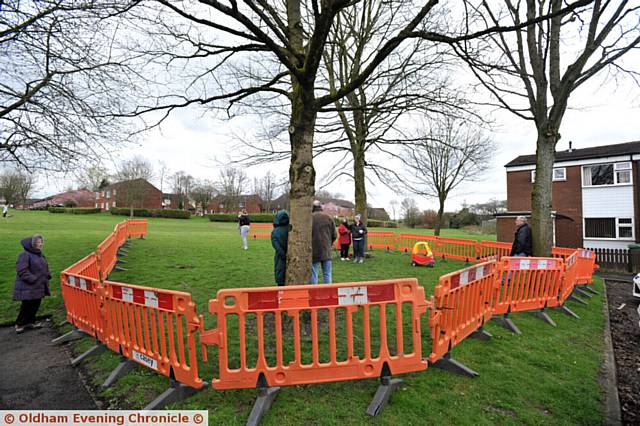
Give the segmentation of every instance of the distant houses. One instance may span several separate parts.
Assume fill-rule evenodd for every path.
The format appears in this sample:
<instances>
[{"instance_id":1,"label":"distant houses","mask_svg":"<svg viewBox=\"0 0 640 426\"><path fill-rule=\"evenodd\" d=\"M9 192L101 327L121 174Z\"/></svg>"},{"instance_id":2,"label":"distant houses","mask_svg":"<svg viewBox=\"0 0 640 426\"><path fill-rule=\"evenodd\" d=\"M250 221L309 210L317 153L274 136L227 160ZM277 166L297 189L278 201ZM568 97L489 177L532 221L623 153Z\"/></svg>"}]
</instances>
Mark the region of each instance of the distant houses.
<instances>
[{"instance_id":1,"label":"distant houses","mask_svg":"<svg viewBox=\"0 0 640 426\"><path fill-rule=\"evenodd\" d=\"M94 203L96 208L100 208L103 212L115 207L128 207L152 209L161 209L163 206L163 193L153 185L144 179L135 179L115 183L107 186L100 191L94 193Z\"/></svg>"},{"instance_id":2,"label":"distant houses","mask_svg":"<svg viewBox=\"0 0 640 426\"><path fill-rule=\"evenodd\" d=\"M40 199L27 199L24 203L18 204L15 207L19 209L45 209L50 206L63 206L85 208L94 207L95 193L87 188L84 189L70 190Z\"/></svg>"}]
</instances>

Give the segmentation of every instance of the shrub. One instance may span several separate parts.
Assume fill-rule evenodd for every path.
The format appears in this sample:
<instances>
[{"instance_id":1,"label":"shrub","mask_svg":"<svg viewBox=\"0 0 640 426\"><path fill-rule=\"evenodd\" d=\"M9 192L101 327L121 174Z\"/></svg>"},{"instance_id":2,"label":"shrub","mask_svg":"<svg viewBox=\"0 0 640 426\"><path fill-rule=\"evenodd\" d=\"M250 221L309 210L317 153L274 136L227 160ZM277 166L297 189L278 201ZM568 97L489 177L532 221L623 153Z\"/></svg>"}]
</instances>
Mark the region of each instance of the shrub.
<instances>
[{"instance_id":1,"label":"shrub","mask_svg":"<svg viewBox=\"0 0 640 426\"><path fill-rule=\"evenodd\" d=\"M73 208L59 207L49 206L47 210L51 213L58 213L81 214L92 214L101 212L101 208Z\"/></svg>"},{"instance_id":2,"label":"shrub","mask_svg":"<svg viewBox=\"0 0 640 426\"><path fill-rule=\"evenodd\" d=\"M250 221L253 223L273 223L275 215L271 213L256 213L254 214L249 214ZM238 222L238 214L221 214L217 213L215 214L209 214L208 217L210 221L215 222Z\"/></svg>"},{"instance_id":3,"label":"shrub","mask_svg":"<svg viewBox=\"0 0 640 426\"><path fill-rule=\"evenodd\" d=\"M155 209L133 208L133 217L155 217L166 218L185 219L189 219L191 215L189 211L176 209ZM112 215L116 215L129 216L131 212L131 208L111 208L110 211Z\"/></svg>"},{"instance_id":4,"label":"shrub","mask_svg":"<svg viewBox=\"0 0 640 426\"><path fill-rule=\"evenodd\" d=\"M50 213L66 213L66 208L62 207L57 207L50 206L49 205L48 210Z\"/></svg>"}]
</instances>

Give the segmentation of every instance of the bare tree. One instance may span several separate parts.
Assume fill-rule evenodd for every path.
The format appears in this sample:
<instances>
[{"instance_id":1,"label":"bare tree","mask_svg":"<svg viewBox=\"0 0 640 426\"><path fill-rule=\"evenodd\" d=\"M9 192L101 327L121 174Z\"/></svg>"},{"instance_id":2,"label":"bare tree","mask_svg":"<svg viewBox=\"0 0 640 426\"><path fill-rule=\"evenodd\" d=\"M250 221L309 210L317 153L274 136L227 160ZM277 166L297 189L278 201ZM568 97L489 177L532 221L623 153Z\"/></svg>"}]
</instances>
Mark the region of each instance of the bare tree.
<instances>
[{"instance_id":1,"label":"bare tree","mask_svg":"<svg viewBox=\"0 0 640 426\"><path fill-rule=\"evenodd\" d=\"M190 195L194 202L195 202L196 208L199 206L203 215L205 214L208 207L211 202L216 195L216 191L214 183L210 181L206 180L200 180L195 182L191 190Z\"/></svg>"},{"instance_id":2,"label":"bare tree","mask_svg":"<svg viewBox=\"0 0 640 426\"><path fill-rule=\"evenodd\" d=\"M98 191L108 184L109 176L106 170L99 166L95 165L91 165L79 171L76 175L76 182L79 188L86 188L94 191Z\"/></svg>"},{"instance_id":3,"label":"bare tree","mask_svg":"<svg viewBox=\"0 0 640 426\"><path fill-rule=\"evenodd\" d=\"M396 199L392 199L390 202L390 204L392 209L393 219L395 222L397 219L396 213L396 209L398 205L398 201Z\"/></svg>"},{"instance_id":4,"label":"bare tree","mask_svg":"<svg viewBox=\"0 0 640 426\"><path fill-rule=\"evenodd\" d=\"M157 0L164 10L138 14L150 26L161 26L153 32L166 43L144 50L154 57L149 61L155 72L163 61L168 70L179 67L184 76L185 69L190 69L188 86L172 93L166 78L156 87L163 92L151 102L140 106L132 114L140 114L157 111L167 114L175 109L192 105L205 105L231 115L261 108L265 111L275 105L288 111L287 129L290 147L290 192L291 228L287 258L287 283L309 282L311 257L311 211L316 179L313 161L314 133L319 112L349 94L362 85L405 40L419 38L438 43L451 43L483 36L498 31L508 31L514 28L483 28L465 33L453 31L432 31L423 24L437 10L438 0L421 0L415 7L403 9L404 24L391 32L375 47L367 46L368 58L346 83L329 92L317 84L322 56L330 41L329 35L339 13L359 3L348 0L331 0L305 2L300 0L271 3L264 1L241 3L235 1L209 0L197 3ZM574 7L589 0L580 0L569 6ZM222 36L217 40L211 40L211 34Z\"/></svg>"},{"instance_id":5,"label":"bare tree","mask_svg":"<svg viewBox=\"0 0 640 426\"><path fill-rule=\"evenodd\" d=\"M420 212L414 199L410 198L405 198L401 203L401 214L403 218L405 226L412 228L419 224L420 218Z\"/></svg>"},{"instance_id":6,"label":"bare tree","mask_svg":"<svg viewBox=\"0 0 640 426\"><path fill-rule=\"evenodd\" d=\"M247 183L247 178L246 174L242 169L230 167L228 167L220 171L219 180L217 183L217 189L219 196L227 211L237 211L239 208L240 198Z\"/></svg>"},{"instance_id":7,"label":"bare tree","mask_svg":"<svg viewBox=\"0 0 640 426\"><path fill-rule=\"evenodd\" d=\"M117 172L114 178L117 182L118 200L123 200L125 207L129 207L131 217L133 217L133 211L135 207L143 208L143 204L145 192L149 185L149 181L154 177L153 168L150 162L141 156L136 156L128 160L121 162L117 168Z\"/></svg>"},{"instance_id":8,"label":"bare tree","mask_svg":"<svg viewBox=\"0 0 640 426\"><path fill-rule=\"evenodd\" d=\"M111 148L123 140L123 122L112 117L109 112L118 109L124 99L118 95L119 89L129 84L129 52L118 45L119 26L113 22L136 1L82 0L50 0L30 1L8 0L0 3L0 163L10 163L29 169L68 170L91 159L108 155Z\"/></svg>"},{"instance_id":9,"label":"bare tree","mask_svg":"<svg viewBox=\"0 0 640 426\"><path fill-rule=\"evenodd\" d=\"M186 174L183 170L175 173L172 177L172 189L175 195L177 196L178 208L181 209L187 210L189 206L189 197L192 191L194 180L193 176Z\"/></svg>"},{"instance_id":10,"label":"bare tree","mask_svg":"<svg viewBox=\"0 0 640 426\"><path fill-rule=\"evenodd\" d=\"M501 9L495 2L485 2L476 10L489 25L512 25L518 29L512 35L495 34L476 43L460 44L456 46L458 53L465 59L480 83L492 94L496 104L523 119L533 122L537 130L536 153L536 177L531 196L534 256L550 256L553 232L552 205L552 170L563 117L568 107L571 94L586 82L605 70L618 71L629 74L637 81L638 73L636 69L626 69L621 61L625 55L640 45L640 14L637 2L624 0L615 2L597 0L566 15L559 13L564 5L561 0L529 0L517 2L505 0ZM553 18L534 25L519 26L522 22L532 21L548 13L555 14Z\"/></svg>"},{"instance_id":11,"label":"bare tree","mask_svg":"<svg viewBox=\"0 0 640 426\"><path fill-rule=\"evenodd\" d=\"M5 199L5 203L9 205L22 204L28 199L29 195L33 188L35 181L34 175L17 169L6 169L0 173L0 195Z\"/></svg>"},{"instance_id":12,"label":"bare tree","mask_svg":"<svg viewBox=\"0 0 640 426\"><path fill-rule=\"evenodd\" d=\"M278 185L276 176L273 172L267 171L261 179L254 178L254 193L258 195L262 199L263 203L263 207L267 212L271 212L271 204L275 197L275 192Z\"/></svg>"},{"instance_id":13,"label":"bare tree","mask_svg":"<svg viewBox=\"0 0 640 426\"><path fill-rule=\"evenodd\" d=\"M495 149L494 143L483 135L481 131L476 128L465 126L462 121L450 119L445 120L434 123L428 131L424 130L417 138L423 140L414 147L405 149L404 158L405 164L411 171L404 179L403 184L413 193L424 196L437 198L439 203L438 216L434 230L434 235L439 235L444 211L445 202L451 191L463 183L477 179L486 169L494 155Z\"/></svg>"},{"instance_id":14,"label":"bare tree","mask_svg":"<svg viewBox=\"0 0 640 426\"><path fill-rule=\"evenodd\" d=\"M164 182L170 170L167 165L164 161L159 161L158 164L158 173L157 173L160 184L160 191L164 193Z\"/></svg>"}]
</instances>

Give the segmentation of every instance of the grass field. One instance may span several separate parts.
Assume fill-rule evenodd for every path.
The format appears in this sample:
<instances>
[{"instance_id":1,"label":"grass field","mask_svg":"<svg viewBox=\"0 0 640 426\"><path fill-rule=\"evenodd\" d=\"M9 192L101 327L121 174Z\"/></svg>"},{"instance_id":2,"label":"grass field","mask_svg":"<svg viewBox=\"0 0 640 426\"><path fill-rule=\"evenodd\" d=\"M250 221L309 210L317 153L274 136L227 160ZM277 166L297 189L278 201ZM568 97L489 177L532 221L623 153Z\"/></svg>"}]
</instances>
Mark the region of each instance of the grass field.
<instances>
[{"instance_id":1,"label":"grass field","mask_svg":"<svg viewBox=\"0 0 640 426\"><path fill-rule=\"evenodd\" d=\"M382 414L372 420L363 414L378 385L375 380L289 387L283 389L264 421L265 425L329 424L602 424L603 413L597 377L602 355L602 299L596 295L587 306L571 304L571 308L583 318L579 321L558 313L550 313L559 326L554 329L527 313L512 315L524 334L517 337L493 322L486 328L495 336L489 343L468 339L454 349L455 357L481 374L473 380L431 368L424 372L404 375L405 383ZM111 279L121 282L187 291L192 294L199 312L205 314L208 300L221 288L266 286L273 283L273 251L268 240L251 241L249 251L241 250L240 238L233 224L212 223L200 218L187 220L151 219L147 240L134 242L127 258L129 271L112 274ZM52 282L53 297L45 299L40 314L53 316L56 321L64 317L58 277L60 271L92 251L122 218L108 215L77 216L42 212L17 212L0 224L0 323L10 324L15 318L19 304L11 301L15 260L21 249L19 239L39 231L46 236L45 250L54 278ZM375 251L374 256L363 265L334 261L334 282L416 277L430 295L441 274L463 268L463 262L439 262L434 269L411 267L409 256ZM218 391L208 389L172 408L209 409L210 424L244 424L256 394L256 390ZM141 408L166 388L169 380L139 367L112 388L101 392L101 397L112 408ZM118 362L116 354L105 353L83 364L90 371L93 385L99 385ZM492 236L470 235L458 230L444 230L443 236L492 240ZM209 382L214 374L215 356L214 361L200 367L200 376ZM94 344L89 338L74 345L74 351L79 352ZM422 331L428 335L425 320Z\"/></svg>"}]
</instances>

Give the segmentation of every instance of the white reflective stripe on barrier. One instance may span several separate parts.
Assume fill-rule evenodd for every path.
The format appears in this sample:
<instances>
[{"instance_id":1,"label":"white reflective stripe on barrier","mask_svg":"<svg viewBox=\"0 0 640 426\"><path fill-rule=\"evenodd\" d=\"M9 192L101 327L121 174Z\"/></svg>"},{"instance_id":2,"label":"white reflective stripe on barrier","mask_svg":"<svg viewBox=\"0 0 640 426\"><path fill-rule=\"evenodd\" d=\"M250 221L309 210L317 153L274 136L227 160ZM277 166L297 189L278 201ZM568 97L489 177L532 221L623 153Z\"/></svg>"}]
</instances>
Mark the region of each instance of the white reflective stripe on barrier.
<instances>
[{"instance_id":1,"label":"white reflective stripe on barrier","mask_svg":"<svg viewBox=\"0 0 640 426\"><path fill-rule=\"evenodd\" d=\"M526 270L549 269L553 269L557 267L557 261L549 259L550 260L540 260L518 259L510 259L509 262L509 270Z\"/></svg>"},{"instance_id":2,"label":"white reflective stripe on barrier","mask_svg":"<svg viewBox=\"0 0 640 426\"><path fill-rule=\"evenodd\" d=\"M368 294L366 286L359 286L357 287L348 287L338 288L338 301L339 305L368 304Z\"/></svg>"},{"instance_id":3,"label":"white reflective stripe on barrier","mask_svg":"<svg viewBox=\"0 0 640 426\"><path fill-rule=\"evenodd\" d=\"M122 300L128 302L133 302L133 289L131 288L126 287L122 287Z\"/></svg>"},{"instance_id":4,"label":"white reflective stripe on barrier","mask_svg":"<svg viewBox=\"0 0 640 426\"><path fill-rule=\"evenodd\" d=\"M152 291L145 290L144 293L145 301L145 305L151 307L158 308L158 297L156 292Z\"/></svg>"}]
</instances>

